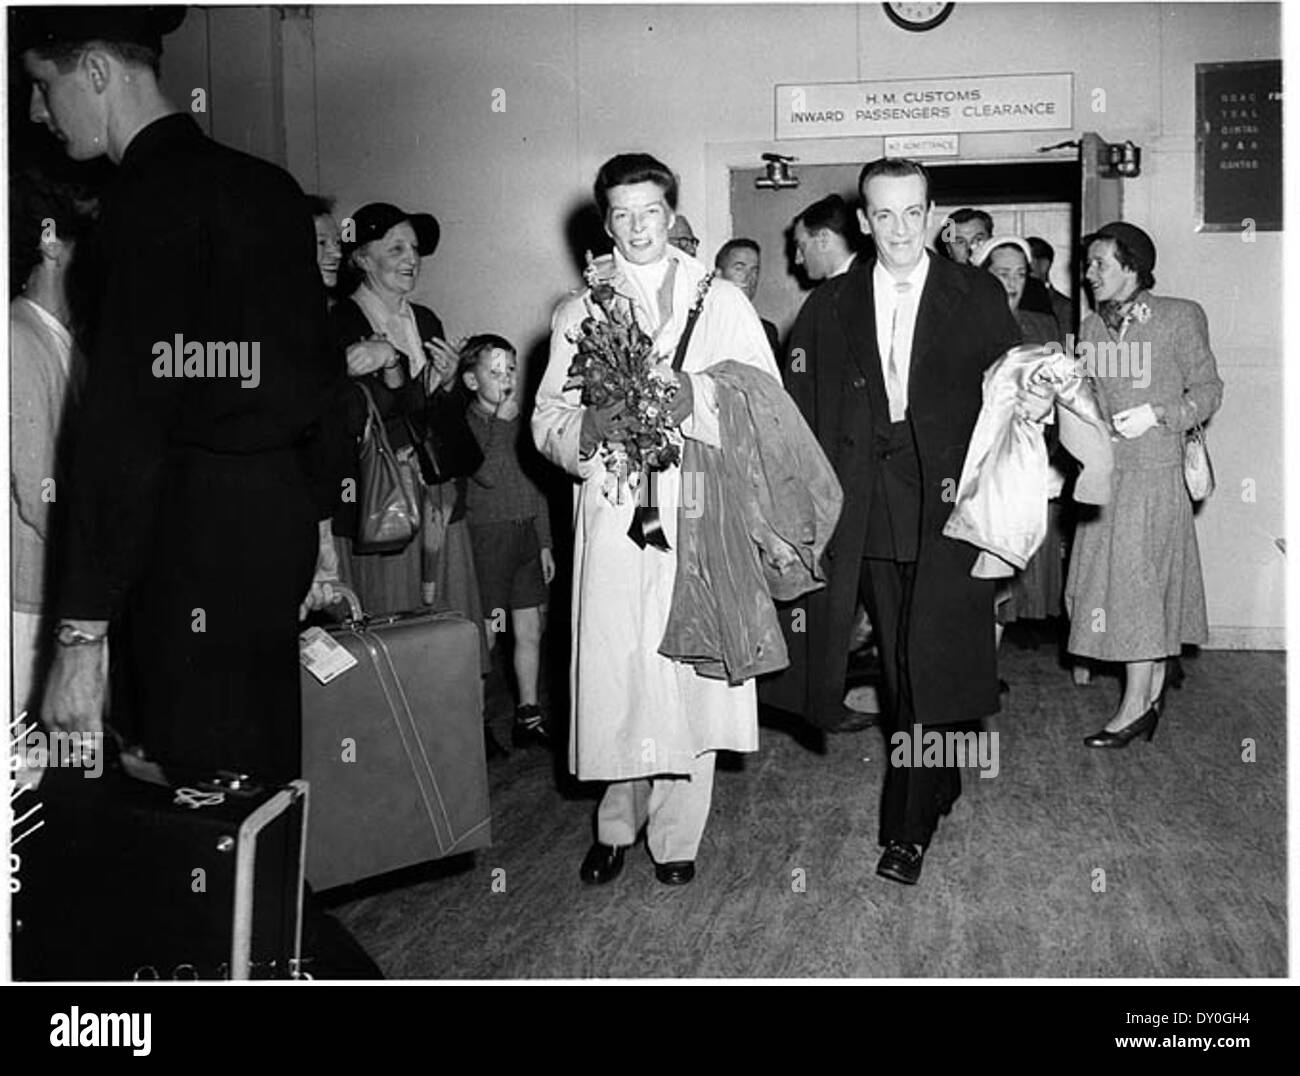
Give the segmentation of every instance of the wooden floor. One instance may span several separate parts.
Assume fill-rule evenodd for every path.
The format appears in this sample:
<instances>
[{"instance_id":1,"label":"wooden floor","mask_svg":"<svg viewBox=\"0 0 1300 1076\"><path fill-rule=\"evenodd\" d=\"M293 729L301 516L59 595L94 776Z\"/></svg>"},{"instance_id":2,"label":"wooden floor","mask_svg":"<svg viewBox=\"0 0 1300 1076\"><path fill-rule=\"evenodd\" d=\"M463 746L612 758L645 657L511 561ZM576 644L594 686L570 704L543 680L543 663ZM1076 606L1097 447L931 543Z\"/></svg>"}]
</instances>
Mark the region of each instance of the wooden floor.
<instances>
[{"instance_id":1,"label":"wooden floor","mask_svg":"<svg viewBox=\"0 0 1300 1076\"><path fill-rule=\"evenodd\" d=\"M759 754L723 757L695 883L675 890L656 883L643 843L631 851L622 877L604 888L583 887L576 869L591 839L596 789L569 786L544 754L517 752L493 766L494 848L331 894L335 910L393 979L754 977L1277 977L1286 975L1285 660L1280 653L1206 652L1187 662L1187 685L1170 696L1156 740L1113 752L1087 750L1080 738L1107 722L1117 698L1118 681L1105 675L1088 688L1075 689L1052 648L1024 649L1004 644L1001 672L1013 688L988 728L999 732L1000 772L991 780L966 770L963 797L932 843L921 884L913 889L876 878L878 801L882 776L882 738L876 730L827 738L822 754L786 729L765 729ZM1254 761L1242 761L1245 741L1254 743Z\"/></svg>"}]
</instances>

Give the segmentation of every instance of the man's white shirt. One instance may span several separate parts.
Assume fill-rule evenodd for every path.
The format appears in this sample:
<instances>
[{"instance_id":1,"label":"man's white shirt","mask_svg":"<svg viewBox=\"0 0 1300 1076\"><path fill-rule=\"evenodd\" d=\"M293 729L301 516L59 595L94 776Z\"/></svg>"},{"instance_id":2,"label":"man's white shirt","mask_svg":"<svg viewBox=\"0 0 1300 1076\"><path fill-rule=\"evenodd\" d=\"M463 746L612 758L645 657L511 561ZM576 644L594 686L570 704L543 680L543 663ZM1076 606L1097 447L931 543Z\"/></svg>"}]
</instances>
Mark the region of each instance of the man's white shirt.
<instances>
[{"instance_id":1,"label":"man's white shirt","mask_svg":"<svg viewBox=\"0 0 1300 1076\"><path fill-rule=\"evenodd\" d=\"M878 346L882 376L888 385L889 375L888 370L894 314L900 297L895 285L900 282L877 260L873 269L874 304ZM898 375L902 385L904 402L906 401L910 377L910 359L917 315L930 264L930 255L927 251L905 279L911 286L911 302L904 309L905 320L899 325L901 347L896 360Z\"/></svg>"}]
</instances>

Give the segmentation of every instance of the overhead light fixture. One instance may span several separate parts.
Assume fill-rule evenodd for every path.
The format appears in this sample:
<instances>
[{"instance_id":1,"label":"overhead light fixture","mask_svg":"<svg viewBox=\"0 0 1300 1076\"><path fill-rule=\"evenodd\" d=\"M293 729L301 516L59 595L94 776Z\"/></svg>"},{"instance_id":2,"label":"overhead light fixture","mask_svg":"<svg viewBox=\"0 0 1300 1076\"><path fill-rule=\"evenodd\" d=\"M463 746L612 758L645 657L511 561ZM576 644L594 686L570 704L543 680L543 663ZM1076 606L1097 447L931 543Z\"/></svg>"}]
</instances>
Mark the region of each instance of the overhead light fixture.
<instances>
[{"instance_id":1,"label":"overhead light fixture","mask_svg":"<svg viewBox=\"0 0 1300 1076\"><path fill-rule=\"evenodd\" d=\"M762 158L766 163L766 175L755 178L755 187L759 189L766 189L777 190L798 188L800 180L790 173L789 165L797 158L774 153L763 153Z\"/></svg>"},{"instance_id":2,"label":"overhead light fixture","mask_svg":"<svg viewBox=\"0 0 1300 1076\"><path fill-rule=\"evenodd\" d=\"M1141 175L1141 149L1131 141L1127 141L1121 144L1108 144L1106 148L1107 162L1113 175L1129 178L1135 178Z\"/></svg>"}]
</instances>

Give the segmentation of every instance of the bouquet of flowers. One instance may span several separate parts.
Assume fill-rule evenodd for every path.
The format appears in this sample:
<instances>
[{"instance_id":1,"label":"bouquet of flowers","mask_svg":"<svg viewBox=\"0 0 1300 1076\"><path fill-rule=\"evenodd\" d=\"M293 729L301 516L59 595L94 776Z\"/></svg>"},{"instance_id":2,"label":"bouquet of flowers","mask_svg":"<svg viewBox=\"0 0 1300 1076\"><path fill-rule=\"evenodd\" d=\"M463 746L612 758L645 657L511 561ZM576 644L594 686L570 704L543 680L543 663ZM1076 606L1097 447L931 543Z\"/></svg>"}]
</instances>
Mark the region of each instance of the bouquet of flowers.
<instances>
[{"instance_id":1,"label":"bouquet of flowers","mask_svg":"<svg viewBox=\"0 0 1300 1076\"><path fill-rule=\"evenodd\" d=\"M565 389L580 388L583 405L603 408L621 402L625 408L621 431L602 448L607 471L618 481L636 489L643 472L664 470L680 461L682 437L679 429L670 422L669 413L678 385L655 353L653 341L638 324L630 300L605 282L593 285L588 315L568 337L579 348L570 366Z\"/></svg>"}]
</instances>

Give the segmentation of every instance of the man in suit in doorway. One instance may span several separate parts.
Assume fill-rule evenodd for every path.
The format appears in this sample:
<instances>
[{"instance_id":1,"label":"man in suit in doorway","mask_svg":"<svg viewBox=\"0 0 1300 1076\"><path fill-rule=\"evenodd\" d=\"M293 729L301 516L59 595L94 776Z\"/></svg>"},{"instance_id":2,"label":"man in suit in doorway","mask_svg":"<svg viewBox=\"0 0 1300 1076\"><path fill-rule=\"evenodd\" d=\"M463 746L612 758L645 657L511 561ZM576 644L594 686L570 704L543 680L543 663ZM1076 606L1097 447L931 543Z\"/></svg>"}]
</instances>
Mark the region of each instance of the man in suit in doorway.
<instances>
[{"instance_id":1,"label":"man in suit in doorway","mask_svg":"<svg viewBox=\"0 0 1300 1076\"><path fill-rule=\"evenodd\" d=\"M806 331L804 327L817 321L828 301L825 283L842 277L858 262L862 239L852 206L838 194L831 194L805 207L793 219L790 232L796 266L813 289L798 312L788 345ZM800 713L825 733L854 733L877 724L877 714L850 708L842 702L843 690L823 709L812 715L805 710L801 675L782 674L760 680L759 699L765 706L787 713ZM805 382L809 355L804 351L795 352L789 346L777 357L787 389L798 400L796 387ZM792 624L800 623L808 611L808 597L782 607L781 616L788 637ZM864 612L854 616L858 624L848 645L858 647L869 633ZM799 639L788 641L792 656L802 650ZM836 683L847 688L842 675Z\"/></svg>"},{"instance_id":2,"label":"man in suit in doorway","mask_svg":"<svg viewBox=\"0 0 1300 1076\"><path fill-rule=\"evenodd\" d=\"M856 258L859 235L851 208L838 194L832 194L808 206L794 219L791 232L795 251L795 263L814 285L847 272Z\"/></svg>"},{"instance_id":3,"label":"man in suit in doorway","mask_svg":"<svg viewBox=\"0 0 1300 1076\"><path fill-rule=\"evenodd\" d=\"M986 211L965 207L951 213L939 237L952 261L964 265L969 264L977 250L992 236L994 228L992 218Z\"/></svg>"},{"instance_id":4,"label":"man in suit in doorway","mask_svg":"<svg viewBox=\"0 0 1300 1076\"><path fill-rule=\"evenodd\" d=\"M839 720L850 630L858 597L866 604L881 652L886 707L881 722L889 742L878 837L885 849L876 873L907 885L919 881L924 855L941 816L949 813L961 792L960 772L952 766L910 767L912 755L895 750L898 732L910 741L928 730L975 730L981 718L998 710L992 582L970 577L977 550L942 535L971 434L982 404L982 376L987 366L1020 340L1020 333L993 276L932 255L924 246L932 206L925 167L911 160L884 158L865 165L860 175L861 223L874 239L877 254L819 288L792 330L787 384L832 460L845 492L844 514L826 555L827 587L809 598L805 632L789 635L795 645L788 676L802 689L805 716L824 727ZM1047 409L1035 399L1020 405L1035 417Z\"/></svg>"},{"instance_id":5,"label":"man in suit in doorway","mask_svg":"<svg viewBox=\"0 0 1300 1076\"><path fill-rule=\"evenodd\" d=\"M715 258L715 268L722 278L731 282L741 289L753 305L761 273L761 248L755 240L738 236L729 240L720 248ZM780 346L779 331L774 323L760 316L760 320L779 367L784 361Z\"/></svg>"}]
</instances>

